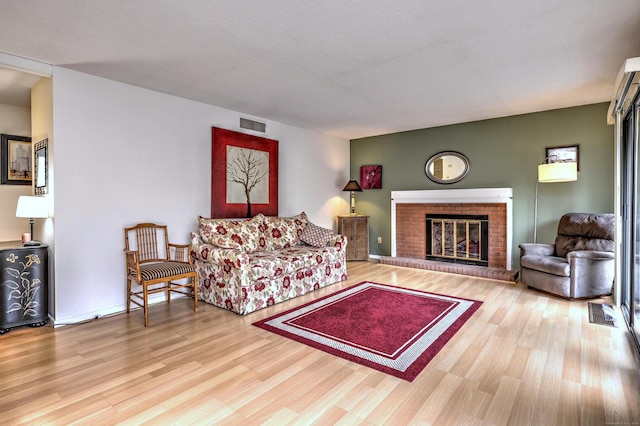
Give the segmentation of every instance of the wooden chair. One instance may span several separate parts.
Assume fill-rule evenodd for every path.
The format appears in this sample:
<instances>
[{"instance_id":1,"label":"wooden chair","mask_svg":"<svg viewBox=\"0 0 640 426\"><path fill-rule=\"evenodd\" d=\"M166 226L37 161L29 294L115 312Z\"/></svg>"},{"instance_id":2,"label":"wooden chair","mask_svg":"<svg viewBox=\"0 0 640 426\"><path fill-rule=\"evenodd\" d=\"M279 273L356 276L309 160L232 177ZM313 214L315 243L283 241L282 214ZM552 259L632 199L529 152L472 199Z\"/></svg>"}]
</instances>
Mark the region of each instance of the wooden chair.
<instances>
[{"instance_id":1,"label":"wooden chair","mask_svg":"<svg viewBox=\"0 0 640 426\"><path fill-rule=\"evenodd\" d=\"M178 293L192 296L194 300L194 312L198 311L197 283L198 283L197 275L189 254L189 245L169 244L167 226L150 223L143 223L125 229L125 244L127 295L127 313L130 312L131 302L143 308L145 328L148 326L148 298L150 294L165 292L167 302L170 303L171 293ZM138 291L132 291L132 282L136 283L142 288ZM182 279L182 283L174 282ZM130 245L130 235L133 238Z\"/></svg>"}]
</instances>

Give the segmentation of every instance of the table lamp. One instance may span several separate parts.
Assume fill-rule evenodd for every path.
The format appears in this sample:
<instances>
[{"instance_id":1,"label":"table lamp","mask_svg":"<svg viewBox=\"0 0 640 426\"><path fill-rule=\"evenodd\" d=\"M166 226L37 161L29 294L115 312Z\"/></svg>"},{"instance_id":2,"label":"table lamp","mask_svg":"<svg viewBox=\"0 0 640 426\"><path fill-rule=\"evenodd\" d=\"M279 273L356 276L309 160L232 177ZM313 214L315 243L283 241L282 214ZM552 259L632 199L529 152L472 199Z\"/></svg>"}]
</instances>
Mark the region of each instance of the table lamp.
<instances>
[{"instance_id":1,"label":"table lamp","mask_svg":"<svg viewBox=\"0 0 640 426\"><path fill-rule=\"evenodd\" d=\"M362 189L359 184L356 180L349 180L345 187L344 186L343 191L350 191L351 195L351 214L355 216L355 192L362 192Z\"/></svg>"},{"instance_id":2,"label":"table lamp","mask_svg":"<svg viewBox=\"0 0 640 426\"><path fill-rule=\"evenodd\" d=\"M16 212L16 217L23 218L29 218L31 235L32 241L24 242L23 245L28 246L35 246L42 243L33 240L33 227L35 222L35 218L48 218L48 206L45 197L31 196L19 196Z\"/></svg>"}]
</instances>

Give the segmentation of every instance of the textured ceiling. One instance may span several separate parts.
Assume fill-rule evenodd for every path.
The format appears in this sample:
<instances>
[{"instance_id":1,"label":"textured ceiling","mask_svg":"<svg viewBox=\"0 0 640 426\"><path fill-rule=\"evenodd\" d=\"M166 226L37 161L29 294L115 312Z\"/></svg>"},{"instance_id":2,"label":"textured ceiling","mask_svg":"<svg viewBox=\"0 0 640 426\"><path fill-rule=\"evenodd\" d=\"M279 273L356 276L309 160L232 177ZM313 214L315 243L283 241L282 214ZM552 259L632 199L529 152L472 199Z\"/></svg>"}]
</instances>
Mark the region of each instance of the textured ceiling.
<instances>
[{"instance_id":1,"label":"textured ceiling","mask_svg":"<svg viewBox=\"0 0 640 426\"><path fill-rule=\"evenodd\" d=\"M0 5L0 52L11 54L238 111L250 116L277 121L346 138L353 138L607 101L611 99L615 77L625 57L640 56L640 0L446 0L327 0L312 2L296 0L145 0L129 1L97 0L7 0Z\"/></svg>"}]
</instances>

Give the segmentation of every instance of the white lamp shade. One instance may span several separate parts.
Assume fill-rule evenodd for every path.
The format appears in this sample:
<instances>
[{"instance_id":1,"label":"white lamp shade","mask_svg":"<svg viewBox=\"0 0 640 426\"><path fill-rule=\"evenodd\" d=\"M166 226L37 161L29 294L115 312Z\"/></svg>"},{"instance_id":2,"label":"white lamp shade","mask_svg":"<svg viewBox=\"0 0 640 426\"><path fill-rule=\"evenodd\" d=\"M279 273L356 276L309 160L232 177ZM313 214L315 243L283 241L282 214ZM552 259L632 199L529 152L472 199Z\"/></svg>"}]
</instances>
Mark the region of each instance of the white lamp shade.
<instances>
[{"instance_id":1,"label":"white lamp shade","mask_svg":"<svg viewBox=\"0 0 640 426\"><path fill-rule=\"evenodd\" d=\"M560 182L577 181L577 162L557 162L555 163L551 163L538 165L538 182L543 183L551 183Z\"/></svg>"},{"instance_id":2,"label":"white lamp shade","mask_svg":"<svg viewBox=\"0 0 640 426\"><path fill-rule=\"evenodd\" d=\"M16 217L25 218L47 218L49 215L47 201L45 197L31 196L19 196L16 212Z\"/></svg>"}]
</instances>

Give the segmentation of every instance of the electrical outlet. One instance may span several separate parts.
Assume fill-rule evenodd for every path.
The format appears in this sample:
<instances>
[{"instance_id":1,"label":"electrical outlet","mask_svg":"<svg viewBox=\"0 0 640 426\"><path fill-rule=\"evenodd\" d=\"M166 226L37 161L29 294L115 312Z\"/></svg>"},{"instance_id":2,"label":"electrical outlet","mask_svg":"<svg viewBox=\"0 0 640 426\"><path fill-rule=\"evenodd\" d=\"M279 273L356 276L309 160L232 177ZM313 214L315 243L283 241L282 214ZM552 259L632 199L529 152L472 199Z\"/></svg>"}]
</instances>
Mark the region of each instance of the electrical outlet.
<instances>
[{"instance_id":1,"label":"electrical outlet","mask_svg":"<svg viewBox=\"0 0 640 426\"><path fill-rule=\"evenodd\" d=\"M382 244L382 237L379 236L377 239L377 243L380 244Z\"/></svg>"}]
</instances>

